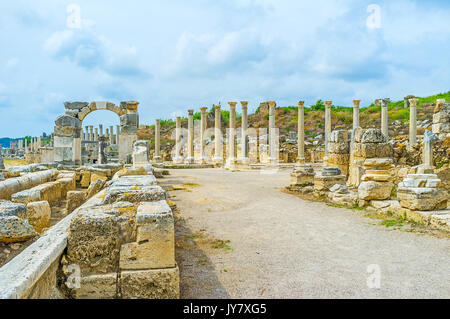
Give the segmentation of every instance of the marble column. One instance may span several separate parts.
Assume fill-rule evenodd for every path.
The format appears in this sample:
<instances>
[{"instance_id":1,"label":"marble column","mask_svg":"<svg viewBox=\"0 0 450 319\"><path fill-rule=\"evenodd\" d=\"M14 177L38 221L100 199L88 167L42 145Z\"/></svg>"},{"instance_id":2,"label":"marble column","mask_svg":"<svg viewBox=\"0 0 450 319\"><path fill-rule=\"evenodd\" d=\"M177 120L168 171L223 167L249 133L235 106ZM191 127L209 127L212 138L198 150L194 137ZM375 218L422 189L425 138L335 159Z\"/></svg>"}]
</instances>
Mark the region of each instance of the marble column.
<instances>
[{"instance_id":1,"label":"marble column","mask_svg":"<svg viewBox=\"0 0 450 319\"><path fill-rule=\"evenodd\" d=\"M269 101L269 154L269 160L271 164L277 164L278 158L276 152L276 144L275 142L277 137L275 123L275 112L276 102L274 101Z\"/></svg>"},{"instance_id":2,"label":"marble column","mask_svg":"<svg viewBox=\"0 0 450 319\"><path fill-rule=\"evenodd\" d=\"M109 135L109 130L107 127L105 131L107 132L105 132L105 136L109 138L110 134Z\"/></svg>"},{"instance_id":3,"label":"marble column","mask_svg":"<svg viewBox=\"0 0 450 319\"><path fill-rule=\"evenodd\" d=\"M422 173L422 174L433 173L433 145L434 141L438 140L438 136L428 130L426 130L424 134L423 141L422 158L423 160L422 169L430 170L428 172L424 171L422 172L418 172L419 174ZM410 103L411 105L411 101L410 99Z\"/></svg>"},{"instance_id":4,"label":"marble column","mask_svg":"<svg viewBox=\"0 0 450 319\"><path fill-rule=\"evenodd\" d=\"M201 149L200 150L200 163L202 164L206 164L208 160L205 153L205 144L207 125L207 115L206 110L207 112L207 107L203 107L199 109L202 111L201 112L200 139L200 145Z\"/></svg>"},{"instance_id":5,"label":"marble column","mask_svg":"<svg viewBox=\"0 0 450 319\"><path fill-rule=\"evenodd\" d=\"M248 155L248 113L247 115L248 109L248 101L241 101L242 114L241 119L241 158L240 160L243 165L248 165L250 161Z\"/></svg>"},{"instance_id":6,"label":"marble column","mask_svg":"<svg viewBox=\"0 0 450 319\"><path fill-rule=\"evenodd\" d=\"M107 144L107 137L103 136L101 136L97 139L99 140L99 145L98 160L98 164L106 164L107 162L106 150Z\"/></svg>"},{"instance_id":7,"label":"marble column","mask_svg":"<svg viewBox=\"0 0 450 319\"><path fill-rule=\"evenodd\" d=\"M382 99L381 101L380 99L381 105L381 130L383 134L384 135L385 135L387 139L389 138L388 125L388 99Z\"/></svg>"},{"instance_id":8,"label":"marble column","mask_svg":"<svg viewBox=\"0 0 450 319\"><path fill-rule=\"evenodd\" d=\"M353 100L353 130L359 127L359 109L361 100Z\"/></svg>"},{"instance_id":9,"label":"marble column","mask_svg":"<svg viewBox=\"0 0 450 319\"><path fill-rule=\"evenodd\" d=\"M228 102L228 103L230 107L229 130L228 135L228 156L227 163L228 167L230 167L236 164L235 144L236 128L236 108L237 102Z\"/></svg>"},{"instance_id":10,"label":"marble column","mask_svg":"<svg viewBox=\"0 0 450 319\"><path fill-rule=\"evenodd\" d=\"M221 110L220 112L221 107L220 105L216 105L214 106L215 110L215 134L214 132L215 138L215 154L213 160L216 165L221 164L222 164L223 160L222 149L222 142L221 121Z\"/></svg>"},{"instance_id":11,"label":"marble column","mask_svg":"<svg viewBox=\"0 0 450 319\"><path fill-rule=\"evenodd\" d=\"M87 141L89 141L89 126L85 126L84 140Z\"/></svg>"},{"instance_id":12,"label":"marble column","mask_svg":"<svg viewBox=\"0 0 450 319\"><path fill-rule=\"evenodd\" d=\"M119 140L120 134L120 125L116 125L116 143L118 150L119 148L119 142L120 138Z\"/></svg>"},{"instance_id":13,"label":"marble column","mask_svg":"<svg viewBox=\"0 0 450 319\"><path fill-rule=\"evenodd\" d=\"M188 164L193 164L194 162L194 119L193 121L194 110L190 109L189 111L188 109L188 142L187 140L188 154L186 160L187 165Z\"/></svg>"},{"instance_id":14,"label":"marble column","mask_svg":"<svg viewBox=\"0 0 450 319\"><path fill-rule=\"evenodd\" d=\"M24 147L25 153L28 153L28 140L26 139L24 139Z\"/></svg>"},{"instance_id":15,"label":"marble column","mask_svg":"<svg viewBox=\"0 0 450 319\"><path fill-rule=\"evenodd\" d=\"M2 146L0 146L0 170L4 170L5 169L3 157L2 152Z\"/></svg>"},{"instance_id":16,"label":"marble column","mask_svg":"<svg viewBox=\"0 0 450 319\"><path fill-rule=\"evenodd\" d=\"M181 155L181 132L181 117L177 116L176 119L176 131L175 129L176 139L175 151L174 162L177 164L181 164L183 160L183 159Z\"/></svg>"},{"instance_id":17,"label":"marble column","mask_svg":"<svg viewBox=\"0 0 450 319\"><path fill-rule=\"evenodd\" d=\"M418 99L416 98L412 98L414 99L409 99L410 112L409 129L409 147L410 149L417 144L417 105Z\"/></svg>"},{"instance_id":18,"label":"marble column","mask_svg":"<svg viewBox=\"0 0 450 319\"><path fill-rule=\"evenodd\" d=\"M326 101L324 102L325 104L325 156L324 161L326 161L329 152L328 147L329 140L331 133L331 111L332 101Z\"/></svg>"},{"instance_id":19,"label":"marble column","mask_svg":"<svg viewBox=\"0 0 450 319\"><path fill-rule=\"evenodd\" d=\"M113 144L115 144L114 130L113 126L110 126L110 142L111 146Z\"/></svg>"},{"instance_id":20,"label":"marble column","mask_svg":"<svg viewBox=\"0 0 450 319\"><path fill-rule=\"evenodd\" d=\"M298 163L300 164L304 164L305 162L305 142L304 137L305 139L304 128L304 101L299 101L298 104L298 131L297 135L298 147Z\"/></svg>"},{"instance_id":21,"label":"marble column","mask_svg":"<svg viewBox=\"0 0 450 319\"><path fill-rule=\"evenodd\" d=\"M94 128L94 141L99 141L99 137L98 128Z\"/></svg>"},{"instance_id":22,"label":"marble column","mask_svg":"<svg viewBox=\"0 0 450 319\"><path fill-rule=\"evenodd\" d=\"M94 139L93 126L89 126L89 141L93 141Z\"/></svg>"},{"instance_id":23,"label":"marble column","mask_svg":"<svg viewBox=\"0 0 450 319\"><path fill-rule=\"evenodd\" d=\"M101 124L99 124L99 135L102 136L103 136L103 125Z\"/></svg>"},{"instance_id":24,"label":"marble column","mask_svg":"<svg viewBox=\"0 0 450 319\"><path fill-rule=\"evenodd\" d=\"M163 162L160 154L160 120L156 120L155 123L155 152L154 161L157 163Z\"/></svg>"}]
</instances>

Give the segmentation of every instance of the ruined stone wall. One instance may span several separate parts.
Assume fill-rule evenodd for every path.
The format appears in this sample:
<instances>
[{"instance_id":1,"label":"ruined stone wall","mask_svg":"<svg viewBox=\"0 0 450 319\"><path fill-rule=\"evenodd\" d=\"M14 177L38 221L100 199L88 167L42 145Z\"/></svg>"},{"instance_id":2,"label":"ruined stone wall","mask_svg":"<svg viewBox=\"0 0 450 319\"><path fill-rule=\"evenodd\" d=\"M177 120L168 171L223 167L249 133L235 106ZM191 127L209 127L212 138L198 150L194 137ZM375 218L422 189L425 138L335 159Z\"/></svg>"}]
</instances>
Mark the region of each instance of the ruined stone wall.
<instances>
[{"instance_id":1,"label":"ruined stone wall","mask_svg":"<svg viewBox=\"0 0 450 319\"><path fill-rule=\"evenodd\" d=\"M393 158L393 148L379 129L365 129L359 128L355 130L353 143L351 145L351 151L349 171L349 177L348 184L354 187L358 187L360 183L361 179L365 172L363 164L366 159L375 158Z\"/></svg>"},{"instance_id":2,"label":"ruined stone wall","mask_svg":"<svg viewBox=\"0 0 450 319\"><path fill-rule=\"evenodd\" d=\"M350 145L350 135L349 131L345 130L334 130L330 135L328 144L328 148L329 152L327 160L327 166L332 167L338 167L343 175L349 175Z\"/></svg>"}]
</instances>

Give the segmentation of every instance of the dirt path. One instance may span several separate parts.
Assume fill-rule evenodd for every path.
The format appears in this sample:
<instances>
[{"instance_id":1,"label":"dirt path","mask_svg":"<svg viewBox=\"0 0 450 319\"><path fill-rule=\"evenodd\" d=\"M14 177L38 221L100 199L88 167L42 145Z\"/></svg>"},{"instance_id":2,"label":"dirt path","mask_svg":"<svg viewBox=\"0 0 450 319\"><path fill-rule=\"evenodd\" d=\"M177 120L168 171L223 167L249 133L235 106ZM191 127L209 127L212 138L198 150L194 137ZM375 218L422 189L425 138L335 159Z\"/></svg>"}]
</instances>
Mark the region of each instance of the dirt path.
<instances>
[{"instance_id":1,"label":"dirt path","mask_svg":"<svg viewBox=\"0 0 450 319\"><path fill-rule=\"evenodd\" d=\"M323 203L305 201L295 196L279 191L290 182L287 170L274 175L264 175L257 171L243 172L232 172L219 169L171 170L172 175L158 181L162 186L186 184L186 190L175 190L170 193L179 210L176 223L177 259L181 272L182 298L380 298L429 297L450 298L450 240L385 227L365 216L363 212L331 207ZM373 264L380 265L381 276L379 289L369 289L367 285L367 266Z\"/></svg>"}]
</instances>

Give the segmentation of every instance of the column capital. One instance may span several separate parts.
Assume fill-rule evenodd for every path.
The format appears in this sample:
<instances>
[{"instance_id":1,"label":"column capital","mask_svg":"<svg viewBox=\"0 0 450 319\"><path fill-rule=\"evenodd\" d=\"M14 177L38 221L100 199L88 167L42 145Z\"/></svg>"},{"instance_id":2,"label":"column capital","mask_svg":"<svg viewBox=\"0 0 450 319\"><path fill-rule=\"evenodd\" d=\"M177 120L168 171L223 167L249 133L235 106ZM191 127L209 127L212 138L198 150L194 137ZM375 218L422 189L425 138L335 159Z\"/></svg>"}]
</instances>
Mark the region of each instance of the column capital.
<instances>
[{"instance_id":1,"label":"column capital","mask_svg":"<svg viewBox=\"0 0 450 319\"><path fill-rule=\"evenodd\" d=\"M159 124L160 123L160 119L156 119L155 122L155 123Z\"/></svg>"},{"instance_id":2,"label":"column capital","mask_svg":"<svg viewBox=\"0 0 450 319\"><path fill-rule=\"evenodd\" d=\"M221 106L219 105L214 105L215 110L220 110L221 108Z\"/></svg>"},{"instance_id":3,"label":"column capital","mask_svg":"<svg viewBox=\"0 0 450 319\"><path fill-rule=\"evenodd\" d=\"M272 108L276 107L276 102L274 101L268 101L269 107Z\"/></svg>"},{"instance_id":4,"label":"column capital","mask_svg":"<svg viewBox=\"0 0 450 319\"><path fill-rule=\"evenodd\" d=\"M206 113L207 109L207 107L201 107L200 109L202 113Z\"/></svg>"},{"instance_id":5,"label":"column capital","mask_svg":"<svg viewBox=\"0 0 450 319\"><path fill-rule=\"evenodd\" d=\"M360 104L361 100L353 100L353 107L355 108L359 108L360 106Z\"/></svg>"},{"instance_id":6,"label":"column capital","mask_svg":"<svg viewBox=\"0 0 450 319\"><path fill-rule=\"evenodd\" d=\"M327 108L331 108L332 104L332 101L324 101L325 107Z\"/></svg>"},{"instance_id":7,"label":"column capital","mask_svg":"<svg viewBox=\"0 0 450 319\"><path fill-rule=\"evenodd\" d=\"M418 99L416 98L411 98L413 99L409 99L410 105L410 107L416 107L417 105Z\"/></svg>"},{"instance_id":8,"label":"column capital","mask_svg":"<svg viewBox=\"0 0 450 319\"><path fill-rule=\"evenodd\" d=\"M190 109L189 111L188 109L188 115L191 116L194 114L194 110Z\"/></svg>"},{"instance_id":9,"label":"column capital","mask_svg":"<svg viewBox=\"0 0 450 319\"><path fill-rule=\"evenodd\" d=\"M304 107L304 103L306 102L302 101L298 101L298 105L301 109L302 108Z\"/></svg>"},{"instance_id":10,"label":"column capital","mask_svg":"<svg viewBox=\"0 0 450 319\"><path fill-rule=\"evenodd\" d=\"M228 103L230 107L231 108L235 108L237 104L237 102L228 102Z\"/></svg>"},{"instance_id":11,"label":"column capital","mask_svg":"<svg viewBox=\"0 0 450 319\"><path fill-rule=\"evenodd\" d=\"M436 102L438 104L443 104L447 101L444 99L437 99Z\"/></svg>"},{"instance_id":12,"label":"column capital","mask_svg":"<svg viewBox=\"0 0 450 319\"><path fill-rule=\"evenodd\" d=\"M248 105L248 101L242 101L240 102L242 107L242 108L246 108Z\"/></svg>"}]
</instances>

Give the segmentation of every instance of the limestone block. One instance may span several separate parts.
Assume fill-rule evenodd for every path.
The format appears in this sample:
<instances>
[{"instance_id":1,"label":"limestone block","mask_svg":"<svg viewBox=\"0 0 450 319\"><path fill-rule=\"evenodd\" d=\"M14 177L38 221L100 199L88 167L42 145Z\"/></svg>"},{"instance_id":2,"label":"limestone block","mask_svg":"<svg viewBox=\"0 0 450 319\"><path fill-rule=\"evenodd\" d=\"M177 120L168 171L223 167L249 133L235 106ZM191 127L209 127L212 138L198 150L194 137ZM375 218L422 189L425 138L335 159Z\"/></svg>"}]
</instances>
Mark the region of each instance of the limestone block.
<instances>
[{"instance_id":1,"label":"limestone block","mask_svg":"<svg viewBox=\"0 0 450 319\"><path fill-rule=\"evenodd\" d=\"M325 176L321 175L315 175L314 180L314 190L317 191L329 191L330 188L337 184L345 185L346 183L346 177L345 175Z\"/></svg>"},{"instance_id":2,"label":"limestone block","mask_svg":"<svg viewBox=\"0 0 450 319\"><path fill-rule=\"evenodd\" d=\"M333 131L332 131L329 138L329 142L333 143L337 143L348 144L348 143L350 140L349 131L347 130L335 130Z\"/></svg>"},{"instance_id":3,"label":"limestone block","mask_svg":"<svg viewBox=\"0 0 450 319\"><path fill-rule=\"evenodd\" d=\"M373 174L374 173L369 173L369 171L366 171L366 174L363 175L361 180L364 181L371 181L384 182L388 182L393 180L393 177L389 174L381 174L377 173ZM378 172L376 171L371 171L374 172Z\"/></svg>"},{"instance_id":4,"label":"limestone block","mask_svg":"<svg viewBox=\"0 0 450 319\"><path fill-rule=\"evenodd\" d=\"M39 201L47 201L51 204L56 203L61 200L62 196L61 195L61 183L54 181L56 182L48 182L20 192L16 193L11 196L11 200L14 202L22 203L26 204L30 202Z\"/></svg>"},{"instance_id":5,"label":"limestone block","mask_svg":"<svg viewBox=\"0 0 450 319\"><path fill-rule=\"evenodd\" d=\"M68 192L72 190L76 189L76 185L75 180L74 178L61 178L56 181L61 184L61 196L64 198L66 198Z\"/></svg>"},{"instance_id":6,"label":"limestone block","mask_svg":"<svg viewBox=\"0 0 450 319\"><path fill-rule=\"evenodd\" d=\"M127 186L131 187L136 186L136 187L141 186L147 186L156 185L156 179L154 175L137 176L131 175L127 175L129 176L124 176L119 179L113 181L112 186L116 187L123 186Z\"/></svg>"},{"instance_id":7,"label":"limestone block","mask_svg":"<svg viewBox=\"0 0 450 319\"><path fill-rule=\"evenodd\" d=\"M302 186L313 185L314 183L314 173L291 173L290 176L291 176L290 183L291 186Z\"/></svg>"},{"instance_id":8,"label":"limestone block","mask_svg":"<svg viewBox=\"0 0 450 319\"><path fill-rule=\"evenodd\" d=\"M89 187L91 179L91 173L88 171L82 171L81 174L81 180L80 184L82 188L85 188Z\"/></svg>"},{"instance_id":9,"label":"limestone block","mask_svg":"<svg viewBox=\"0 0 450 319\"><path fill-rule=\"evenodd\" d=\"M441 112L433 114L433 123L437 124L438 123L443 123L450 122L450 115L445 112Z\"/></svg>"},{"instance_id":10,"label":"limestone block","mask_svg":"<svg viewBox=\"0 0 450 319\"><path fill-rule=\"evenodd\" d=\"M97 179L90 184L86 192L86 198L88 199L90 198L102 190L105 184L105 180L101 179ZM93 175L95 175L94 173Z\"/></svg>"},{"instance_id":11,"label":"limestone block","mask_svg":"<svg viewBox=\"0 0 450 319\"><path fill-rule=\"evenodd\" d=\"M166 192L161 187L156 185L150 186L119 186L113 185L107 189L108 191L103 201L103 204L109 204L120 201L127 201L135 203L137 202L156 201L162 200L166 199Z\"/></svg>"},{"instance_id":12,"label":"limestone block","mask_svg":"<svg viewBox=\"0 0 450 319\"><path fill-rule=\"evenodd\" d=\"M432 188L424 188L426 187L416 188L404 187L399 185L397 192L397 196L401 206L412 210L425 211L438 210L447 208L447 204L449 195L446 191L440 189Z\"/></svg>"},{"instance_id":13,"label":"limestone block","mask_svg":"<svg viewBox=\"0 0 450 319\"><path fill-rule=\"evenodd\" d=\"M67 214L71 214L74 210L82 205L86 199L86 192L84 191L68 191L67 194L66 210Z\"/></svg>"},{"instance_id":14,"label":"limestone block","mask_svg":"<svg viewBox=\"0 0 450 319\"><path fill-rule=\"evenodd\" d=\"M42 201L38 202L32 202L27 204L27 219L29 223L34 229L38 233L42 233L43 230L50 227L51 213L51 209L49 203L46 201Z\"/></svg>"},{"instance_id":15,"label":"limestone block","mask_svg":"<svg viewBox=\"0 0 450 319\"><path fill-rule=\"evenodd\" d=\"M437 123L432 125L432 132L436 134L450 133L450 122L446 122L444 123Z\"/></svg>"},{"instance_id":16,"label":"limestone block","mask_svg":"<svg viewBox=\"0 0 450 319\"><path fill-rule=\"evenodd\" d=\"M365 168L374 170L375 169L380 170L387 169L391 168L393 164L393 160L390 158L369 158L371 159L366 159L363 164Z\"/></svg>"},{"instance_id":17,"label":"limestone block","mask_svg":"<svg viewBox=\"0 0 450 319\"><path fill-rule=\"evenodd\" d=\"M358 142L365 143L385 143L387 142L386 138L379 129L367 129L362 133L361 137Z\"/></svg>"},{"instance_id":18,"label":"limestone block","mask_svg":"<svg viewBox=\"0 0 450 319\"><path fill-rule=\"evenodd\" d=\"M117 298L117 287L118 273L108 273L110 274L98 275L94 275L82 277L80 281L80 289L73 289L74 299L113 299Z\"/></svg>"},{"instance_id":19,"label":"limestone block","mask_svg":"<svg viewBox=\"0 0 450 319\"><path fill-rule=\"evenodd\" d=\"M172 211L165 200L155 202L144 202L139 205L136 216L137 234L136 242L132 243L124 244L121 249L120 258L120 269L130 270L133 269L145 269L170 268L175 266L175 262L174 223Z\"/></svg>"},{"instance_id":20,"label":"limestone block","mask_svg":"<svg viewBox=\"0 0 450 319\"><path fill-rule=\"evenodd\" d=\"M408 174L406 178L400 183L399 182L399 187L409 187L414 188L421 187L432 188L436 188L440 186L441 182L441 181L436 174Z\"/></svg>"},{"instance_id":21,"label":"limestone block","mask_svg":"<svg viewBox=\"0 0 450 319\"><path fill-rule=\"evenodd\" d=\"M83 275L114 273L118 271L119 263L119 256L121 244L130 240L133 236L131 224L132 218L126 216L122 216L119 210L110 206L96 206L92 207L81 208L76 215L72 218L69 230L67 242L67 260L71 263L79 264Z\"/></svg>"},{"instance_id":22,"label":"limestone block","mask_svg":"<svg viewBox=\"0 0 450 319\"><path fill-rule=\"evenodd\" d=\"M83 108L88 106L88 103L86 102L64 102L65 108L68 109L72 109L79 110Z\"/></svg>"},{"instance_id":23,"label":"limestone block","mask_svg":"<svg viewBox=\"0 0 450 319\"><path fill-rule=\"evenodd\" d=\"M393 188L395 184L389 182L365 181L360 183L358 190L358 198L364 200L382 200L389 199Z\"/></svg>"},{"instance_id":24,"label":"limestone block","mask_svg":"<svg viewBox=\"0 0 450 319\"><path fill-rule=\"evenodd\" d=\"M149 163L148 156L148 141L143 140L139 140L134 143L133 148L133 166L137 166L140 164L145 164Z\"/></svg>"},{"instance_id":25,"label":"limestone block","mask_svg":"<svg viewBox=\"0 0 450 319\"><path fill-rule=\"evenodd\" d=\"M15 216L24 219L26 218L26 213L27 209L25 205L20 203L14 203L10 201L2 200L0 200L0 217L7 216Z\"/></svg>"},{"instance_id":26,"label":"limestone block","mask_svg":"<svg viewBox=\"0 0 450 319\"><path fill-rule=\"evenodd\" d=\"M347 165L349 164L350 156L349 154L344 154L330 153L328 156L328 163L332 164L330 163L341 165Z\"/></svg>"},{"instance_id":27,"label":"limestone block","mask_svg":"<svg viewBox=\"0 0 450 319\"><path fill-rule=\"evenodd\" d=\"M99 179L101 179L106 182L108 180L107 176L103 175L99 175L98 173L91 173L90 184L91 182L91 184Z\"/></svg>"},{"instance_id":28,"label":"limestone block","mask_svg":"<svg viewBox=\"0 0 450 319\"><path fill-rule=\"evenodd\" d=\"M122 271L119 281L120 288L122 295L121 297L125 299L178 299L180 296L180 285L179 270L177 266L173 268L149 270L127 271Z\"/></svg>"},{"instance_id":29,"label":"limestone block","mask_svg":"<svg viewBox=\"0 0 450 319\"><path fill-rule=\"evenodd\" d=\"M0 242L8 243L25 241L37 235L37 234L31 225L29 224L27 220L22 219L16 216L4 216L0 215Z\"/></svg>"},{"instance_id":30,"label":"limestone block","mask_svg":"<svg viewBox=\"0 0 450 319\"><path fill-rule=\"evenodd\" d=\"M344 194L342 194L334 192L329 192L327 195L329 201L330 201L338 205L341 205L353 207L358 200L357 194L348 192Z\"/></svg>"},{"instance_id":31,"label":"limestone block","mask_svg":"<svg viewBox=\"0 0 450 319\"><path fill-rule=\"evenodd\" d=\"M328 149L330 153L343 154L349 154L350 150L350 146L348 142L342 142L338 143L334 142L329 142L328 145ZM335 132L334 130L333 132Z\"/></svg>"},{"instance_id":32,"label":"limestone block","mask_svg":"<svg viewBox=\"0 0 450 319\"><path fill-rule=\"evenodd\" d=\"M16 193L25 189L30 188L49 181L53 179L57 174L57 170L48 170L28 174L27 175L15 178L10 178L4 181L0 182L0 199L10 199L12 194Z\"/></svg>"},{"instance_id":33,"label":"limestone block","mask_svg":"<svg viewBox=\"0 0 450 319\"><path fill-rule=\"evenodd\" d=\"M148 174L144 167L138 167L136 168L125 168L119 171L114 175L113 179L119 178L123 176L136 175L146 175Z\"/></svg>"}]
</instances>

